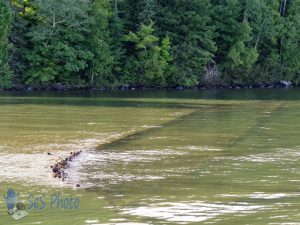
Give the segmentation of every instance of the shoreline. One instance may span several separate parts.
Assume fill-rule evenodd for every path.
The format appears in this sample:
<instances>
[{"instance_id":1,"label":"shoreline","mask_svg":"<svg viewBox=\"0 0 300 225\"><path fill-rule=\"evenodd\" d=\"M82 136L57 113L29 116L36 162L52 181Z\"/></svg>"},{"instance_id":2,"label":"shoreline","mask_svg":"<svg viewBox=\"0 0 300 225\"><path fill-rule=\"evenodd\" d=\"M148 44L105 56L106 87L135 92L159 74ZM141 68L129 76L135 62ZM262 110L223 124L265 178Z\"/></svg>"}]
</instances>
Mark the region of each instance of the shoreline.
<instances>
[{"instance_id":1,"label":"shoreline","mask_svg":"<svg viewBox=\"0 0 300 225\"><path fill-rule=\"evenodd\" d=\"M85 91L83 90L90 91L114 91L118 90L122 91L139 90L229 90L252 89L282 89L299 88L300 84L294 84L289 82L281 82L274 84L255 84L251 85L245 84L230 84L211 86L204 85L200 85L192 87L187 87L179 85L179 86L168 87L154 86L148 86L138 85L140 86L132 85L123 85L111 88L103 87L78 86L69 85L65 85L60 83L56 83L51 85L44 86L40 85L16 85L10 88L0 88L0 92L32 92L30 91L39 92L55 92L59 91L63 92L74 91Z\"/></svg>"}]
</instances>

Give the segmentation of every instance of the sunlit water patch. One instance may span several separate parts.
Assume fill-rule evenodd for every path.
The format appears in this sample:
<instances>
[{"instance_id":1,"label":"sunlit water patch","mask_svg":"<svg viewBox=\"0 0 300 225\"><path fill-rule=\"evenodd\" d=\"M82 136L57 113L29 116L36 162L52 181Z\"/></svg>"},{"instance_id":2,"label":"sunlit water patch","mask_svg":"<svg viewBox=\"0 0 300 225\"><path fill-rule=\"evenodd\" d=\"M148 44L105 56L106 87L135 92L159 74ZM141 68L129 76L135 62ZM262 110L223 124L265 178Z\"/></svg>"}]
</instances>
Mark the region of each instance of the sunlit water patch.
<instances>
[{"instance_id":1,"label":"sunlit water patch","mask_svg":"<svg viewBox=\"0 0 300 225\"><path fill-rule=\"evenodd\" d=\"M225 204L220 202L214 203L210 203L198 201L199 202L177 202L179 203L166 202L155 204L151 204L146 206L127 208L122 209L122 214L128 214L143 217L150 217L169 222L188 223L202 222L211 219L216 218L223 215L230 214L236 214L234 213L245 214L256 213L257 211L262 210L265 206L258 205L254 205L247 203L235 203Z\"/></svg>"},{"instance_id":2,"label":"sunlit water patch","mask_svg":"<svg viewBox=\"0 0 300 225\"><path fill-rule=\"evenodd\" d=\"M183 147L179 147L179 149L191 150L200 151L224 151L224 149L220 148L213 147L209 146L185 146Z\"/></svg>"},{"instance_id":3,"label":"sunlit water patch","mask_svg":"<svg viewBox=\"0 0 300 225\"><path fill-rule=\"evenodd\" d=\"M72 178L73 174L76 174L77 168L83 166L88 160L88 151L96 148L100 144L109 142L128 134L134 130L120 133L111 133L99 134L94 138L79 140L73 140L66 144L57 144L57 143L45 145L25 146L23 152L32 152L30 153L0 153L0 180L13 181L44 185L59 186L61 187L66 186L71 186L75 184L76 179ZM70 167L66 171L68 176L65 182L60 181L62 180L52 178L50 167L52 165L59 160L68 156L73 151L79 151L80 149L84 152L70 163ZM54 155L48 155L47 152L49 152Z\"/></svg>"},{"instance_id":4,"label":"sunlit water patch","mask_svg":"<svg viewBox=\"0 0 300 225\"><path fill-rule=\"evenodd\" d=\"M46 154L0 154L0 181L13 182L23 182L29 184L38 184L58 186L62 187L64 184L57 179L53 179L49 167L55 162L52 157L50 157Z\"/></svg>"},{"instance_id":5,"label":"sunlit water patch","mask_svg":"<svg viewBox=\"0 0 300 225\"><path fill-rule=\"evenodd\" d=\"M86 152L77 160L71 163L72 169L70 179L72 179L72 183L81 183L85 187L96 186L108 184L114 184L122 182L127 182L139 180L147 181L164 179L165 178L163 174L159 176L151 174L151 171L147 170L136 170L126 172L125 168L136 164L144 163L148 164L152 162L159 161L169 158L171 156L178 156L186 154L186 152L172 149L165 149L163 150L141 150L121 151L123 152L112 150L91 150ZM124 167L124 170L120 169Z\"/></svg>"},{"instance_id":6,"label":"sunlit water patch","mask_svg":"<svg viewBox=\"0 0 300 225\"><path fill-rule=\"evenodd\" d=\"M222 197L227 198L225 197L233 198L231 197L241 198L258 199L270 200L275 199L289 198L296 197L300 197L300 192L294 193L270 193L258 192L254 192L256 193L246 194L219 194L215 197Z\"/></svg>"},{"instance_id":7,"label":"sunlit water patch","mask_svg":"<svg viewBox=\"0 0 300 225\"><path fill-rule=\"evenodd\" d=\"M220 157L215 159L218 159L223 160L227 160L240 161L240 162L244 161L260 163L277 162L281 162L286 161L295 162L299 160L300 153L300 149L297 147L293 148L295 149L287 149L281 148L273 150L275 151L263 153L251 154L247 156L236 156Z\"/></svg>"},{"instance_id":8,"label":"sunlit water patch","mask_svg":"<svg viewBox=\"0 0 300 225\"><path fill-rule=\"evenodd\" d=\"M91 132L84 131L76 132L89 136L89 138L79 139L70 139L66 140L58 135L57 138L58 142L47 144L41 144L27 145L20 147L16 147L12 148L11 146L4 145L0 145L0 149L2 153L6 152L10 153L11 152L36 153L52 152L61 151L69 151L88 150L96 147L102 144L112 142L127 135L134 133L137 130L133 128L123 132L107 132L103 133ZM32 138L35 139L34 135ZM47 135L44 136L47 138Z\"/></svg>"},{"instance_id":9,"label":"sunlit water patch","mask_svg":"<svg viewBox=\"0 0 300 225\"><path fill-rule=\"evenodd\" d=\"M95 222L91 223L87 223L86 225L149 225L149 223L137 223L129 222L125 222L117 223L119 222L109 223L100 223Z\"/></svg>"}]
</instances>

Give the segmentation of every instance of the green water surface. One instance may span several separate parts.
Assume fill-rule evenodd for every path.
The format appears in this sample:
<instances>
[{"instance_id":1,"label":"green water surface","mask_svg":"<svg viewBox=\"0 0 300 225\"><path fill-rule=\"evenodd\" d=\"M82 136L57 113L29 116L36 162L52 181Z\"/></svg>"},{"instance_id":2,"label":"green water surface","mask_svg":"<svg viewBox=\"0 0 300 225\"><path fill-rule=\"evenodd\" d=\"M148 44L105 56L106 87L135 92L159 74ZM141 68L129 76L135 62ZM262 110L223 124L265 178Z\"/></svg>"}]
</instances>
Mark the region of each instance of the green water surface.
<instances>
[{"instance_id":1,"label":"green water surface","mask_svg":"<svg viewBox=\"0 0 300 225\"><path fill-rule=\"evenodd\" d=\"M60 224L73 225L120 224L124 225L169 224L252 224L300 224L300 89L277 90L170 91L86 92L30 93L2 93L0 97L0 224ZM49 151L60 156L67 156L72 150L82 150L83 154L70 164L67 181L63 182L51 177L49 167L57 158L45 154ZM17 221L8 215L4 196L10 187L19 193L18 199L26 204L29 215ZM62 200L76 198L81 202L78 209L58 208L52 199L59 194ZM35 197L37 209L29 209ZM75 188L74 184L80 184L81 188Z\"/></svg>"}]
</instances>

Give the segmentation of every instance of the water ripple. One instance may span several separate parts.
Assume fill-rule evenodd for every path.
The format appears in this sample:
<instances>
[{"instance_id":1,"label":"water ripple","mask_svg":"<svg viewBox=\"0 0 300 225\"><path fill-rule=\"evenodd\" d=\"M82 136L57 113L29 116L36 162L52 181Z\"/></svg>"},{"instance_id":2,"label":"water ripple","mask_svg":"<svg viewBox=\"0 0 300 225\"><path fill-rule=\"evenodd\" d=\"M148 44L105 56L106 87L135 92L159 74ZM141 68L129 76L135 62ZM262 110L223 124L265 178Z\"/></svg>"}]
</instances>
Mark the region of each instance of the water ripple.
<instances>
[{"instance_id":1,"label":"water ripple","mask_svg":"<svg viewBox=\"0 0 300 225\"><path fill-rule=\"evenodd\" d=\"M251 205L247 203L233 203L227 204L216 202L218 203L208 203L199 201L197 202L180 202L176 203L172 202L167 202L155 204L151 204L147 206L138 207L136 208L132 207L124 208L122 214L127 214L137 216L154 218L171 222L200 222L205 221L209 219L215 218L222 215L235 213L244 214L254 213L264 208L263 206L255 205Z\"/></svg>"}]
</instances>

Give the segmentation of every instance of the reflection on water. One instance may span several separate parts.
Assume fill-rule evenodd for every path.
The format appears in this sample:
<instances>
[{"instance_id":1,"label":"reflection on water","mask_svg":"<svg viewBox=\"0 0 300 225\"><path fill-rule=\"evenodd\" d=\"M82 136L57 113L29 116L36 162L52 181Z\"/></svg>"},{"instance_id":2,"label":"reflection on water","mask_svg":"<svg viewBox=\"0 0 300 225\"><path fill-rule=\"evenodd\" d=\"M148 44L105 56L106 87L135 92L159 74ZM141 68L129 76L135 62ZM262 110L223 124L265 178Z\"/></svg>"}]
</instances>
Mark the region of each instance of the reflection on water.
<instances>
[{"instance_id":1,"label":"reflection on water","mask_svg":"<svg viewBox=\"0 0 300 225\"><path fill-rule=\"evenodd\" d=\"M75 97L69 96L47 96L42 97L30 96L0 97L0 191L4 191L5 187L12 186L28 195L28 191L49 193L54 190L60 190L66 195L78 195L81 200L80 212L53 211L31 212L32 217L25 218L20 224L74 224L82 225L111 224L134 225L159 224L299 224L300 184L300 144L298 136L300 128L300 102L286 100L299 100L300 92L294 89L290 92L281 90L268 96L262 91L199 92L165 92L151 93L127 92L121 96L116 93ZM58 158L45 154L49 151L61 156L67 156L72 150L83 150L82 154L70 163L68 178L65 183L51 177L49 166ZM3 201L0 200L0 216L4 215L5 211ZM81 188L73 189L74 184L80 184ZM5 224L9 223L8 218L4 217ZM224 101L225 96L232 98Z\"/></svg>"},{"instance_id":2,"label":"reflection on water","mask_svg":"<svg viewBox=\"0 0 300 225\"><path fill-rule=\"evenodd\" d=\"M216 196L219 197L245 197L253 199L276 199L290 197L296 197L300 196L300 193L289 193L291 194L285 193L278 193L270 194L261 192L258 192L247 195L237 194L221 194Z\"/></svg>"},{"instance_id":3,"label":"reflection on water","mask_svg":"<svg viewBox=\"0 0 300 225\"><path fill-rule=\"evenodd\" d=\"M232 203L227 205L220 203L211 203L199 202L181 202L173 203L165 202L157 204L152 204L148 206L144 207L132 208L127 208L123 209L123 213L138 216L152 217L172 222L198 222L205 221L225 214L238 213L240 217L243 213L244 214L254 213L263 208L263 206L251 205L247 203Z\"/></svg>"}]
</instances>

